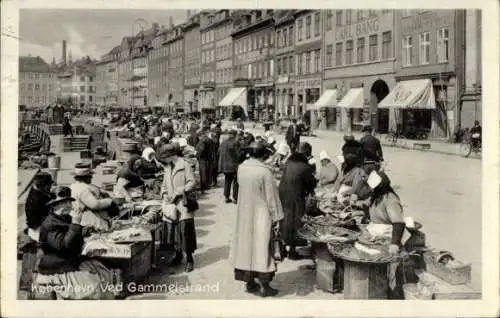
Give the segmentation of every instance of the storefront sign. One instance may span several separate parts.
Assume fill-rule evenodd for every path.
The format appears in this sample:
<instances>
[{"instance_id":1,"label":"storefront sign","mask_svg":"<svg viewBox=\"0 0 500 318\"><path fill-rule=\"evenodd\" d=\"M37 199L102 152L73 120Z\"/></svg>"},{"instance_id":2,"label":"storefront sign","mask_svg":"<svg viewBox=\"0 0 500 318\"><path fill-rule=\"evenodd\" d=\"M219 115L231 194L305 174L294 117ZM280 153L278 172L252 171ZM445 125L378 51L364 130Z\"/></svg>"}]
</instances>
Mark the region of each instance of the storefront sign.
<instances>
[{"instance_id":1,"label":"storefront sign","mask_svg":"<svg viewBox=\"0 0 500 318\"><path fill-rule=\"evenodd\" d=\"M425 14L421 14L406 18L401 21L401 26L402 34L409 34L418 33L424 31L429 31L435 28L445 26L452 26L453 20L454 11L446 12L448 10L440 10L437 12L430 12Z\"/></svg>"},{"instance_id":2,"label":"storefront sign","mask_svg":"<svg viewBox=\"0 0 500 318\"><path fill-rule=\"evenodd\" d=\"M374 19L367 20L357 23L336 28L336 41L343 41L347 39L356 38L378 33L380 29L380 22L378 18Z\"/></svg>"},{"instance_id":3,"label":"storefront sign","mask_svg":"<svg viewBox=\"0 0 500 318\"><path fill-rule=\"evenodd\" d=\"M319 79L309 79L305 80L297 80L297 87L300 88L316 88L321 86L321 80Z\"/></svg>"},{"instance_id":4,"label":"storefront sign","mask_svg":"<svg viewBox=\"0 0 500 318\"><path fill-rule=\"evenodd\" d=\"M276 84L287 84L289 81L289 76L285 75L280 75L282 76L279 76L277 81Z\"/></svg>"}]
</instances>

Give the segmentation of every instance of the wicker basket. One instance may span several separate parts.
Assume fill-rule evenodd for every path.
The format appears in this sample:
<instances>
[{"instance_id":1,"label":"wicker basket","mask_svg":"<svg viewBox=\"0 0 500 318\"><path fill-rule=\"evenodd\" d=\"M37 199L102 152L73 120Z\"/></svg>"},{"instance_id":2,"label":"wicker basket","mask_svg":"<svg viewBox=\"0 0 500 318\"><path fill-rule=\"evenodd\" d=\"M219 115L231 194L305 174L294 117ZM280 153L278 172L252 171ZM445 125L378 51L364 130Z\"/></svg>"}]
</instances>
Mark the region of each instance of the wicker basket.
<instances>
[{"instance_id":1,"label":"wicker basket","mask_svg":"<svg viewBox=\"0 0 500 318\"><path fill-rule=\"evenodd\" d=\"M461 267L455 268L449 268L442 264L436 261L436 254L432 252L428 252L423 255L426 265L428 272L440 278L446 282L452 285L457 285L466 284L470 283L471 279L471 264L465 264Z\"/></svg>"}]
</instances>

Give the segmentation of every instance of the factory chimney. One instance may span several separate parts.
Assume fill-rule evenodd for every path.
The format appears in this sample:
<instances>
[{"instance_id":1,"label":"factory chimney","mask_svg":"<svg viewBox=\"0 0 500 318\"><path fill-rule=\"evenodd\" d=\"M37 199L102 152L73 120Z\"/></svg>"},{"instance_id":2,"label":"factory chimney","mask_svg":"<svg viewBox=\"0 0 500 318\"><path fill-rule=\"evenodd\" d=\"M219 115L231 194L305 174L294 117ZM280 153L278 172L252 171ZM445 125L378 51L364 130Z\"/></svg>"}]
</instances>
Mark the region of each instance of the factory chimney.
<instances>
[{"instance_id":1,"label":"factory chimney","mask_svg":"<svg viewBox=\"0 0 500 318\"><path fill-rule=\"evenodd\" d=\"M66 54L67 46L66 40L63 40L62 43L62 61L65 66L67 63L67 58Z\"/></svg>"},{"instance_id":2,"label":"factory chimney","mask_svg":"<svg viewBox=\"0 0 500 318\"><path fill-rule=\"evenodd\" d=\"M172 28L174 27L173 17L171 15L169 18L169 27Z\"/></svg>"}]
</instances>

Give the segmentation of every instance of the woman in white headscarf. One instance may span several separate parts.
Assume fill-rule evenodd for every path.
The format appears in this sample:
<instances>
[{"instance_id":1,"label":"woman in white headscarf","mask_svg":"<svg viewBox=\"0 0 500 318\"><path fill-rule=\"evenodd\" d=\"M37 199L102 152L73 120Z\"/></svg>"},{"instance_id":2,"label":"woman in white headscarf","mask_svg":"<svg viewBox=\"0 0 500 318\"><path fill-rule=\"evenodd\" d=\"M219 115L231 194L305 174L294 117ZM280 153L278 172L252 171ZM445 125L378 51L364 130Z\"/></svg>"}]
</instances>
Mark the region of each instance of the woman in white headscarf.
<instances>
[{"instance_id":1,"label":"woman in white headscarf","mask_svg":"<svg viewBox=\"0 0 500 318\"><path fill-rule=\"evenodd\" d=\"M324 150L319 154L320 164L319 169L317 173L318 185L327 189L333 190L336 182L339 176L339 170L332 160L328 153Z\"/></svg>"}]
</instances>

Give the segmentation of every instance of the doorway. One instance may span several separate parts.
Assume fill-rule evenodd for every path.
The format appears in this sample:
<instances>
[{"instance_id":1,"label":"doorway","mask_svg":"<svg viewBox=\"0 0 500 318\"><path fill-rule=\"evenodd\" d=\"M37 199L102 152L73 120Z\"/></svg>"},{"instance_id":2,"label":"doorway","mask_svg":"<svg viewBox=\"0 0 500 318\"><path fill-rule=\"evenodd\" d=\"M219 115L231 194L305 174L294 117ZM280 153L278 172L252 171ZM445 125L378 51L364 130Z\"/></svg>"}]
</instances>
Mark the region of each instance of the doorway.
<instances>
[{"instance_id":1,"label":"doorway","mask_svg":"<svg viewBox=\"0 0 500 318\"><path fill-rule=\"evenodd\" d=\"M380 80L375 81L371 88L370 109L371 118L370 119L371 124L375 132L380 133L388 133L389 129L389 109L378 109L378 105L389 93L389 88L385 81L378 79Z\"/></svg>"}]
</instances>

